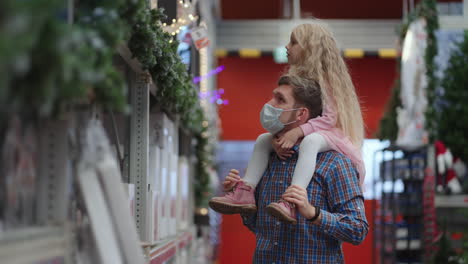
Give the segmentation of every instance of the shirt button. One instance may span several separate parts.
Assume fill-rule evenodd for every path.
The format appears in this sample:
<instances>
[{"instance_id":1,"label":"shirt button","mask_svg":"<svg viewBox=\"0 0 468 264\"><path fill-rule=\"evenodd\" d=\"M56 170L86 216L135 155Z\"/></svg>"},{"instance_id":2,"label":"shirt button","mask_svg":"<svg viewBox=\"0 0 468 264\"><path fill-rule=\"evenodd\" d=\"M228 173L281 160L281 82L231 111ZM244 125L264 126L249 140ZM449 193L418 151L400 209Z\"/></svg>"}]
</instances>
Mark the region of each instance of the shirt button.
<instances>
[{"instance_id":1,"label":"shirt button","mask_svg":"<svg viewBox=\"0 0 468 264\"><path fill-rule=\"evenodd\" d=\"M282 182L284 181L279 181L280 184L284 183ZM359 208L358 207L358 209L359 209Z\"/></svg>"},{"instance_id":2,"label":"shirt button","mask_svg":"<svg viewBox=\"0 0 468 264\"><path fill-rule=\"evenodd\" d=\"M282 164L285 165L287 163L283 161Z\"/></svg>"},{"instance_id":3,"label":"shirt button","mask_svg":"<svg viewBox=\"0 0 468 264\"><path fill-rule=\"evenodd\" d=\"M278 221L277 220L276 225L280 225L280 222Z\"/></svg>"},{"instance_id":4,"label":"shirt button","mask_svg":"<svg viewBox=\"0 0 468 264\"><path fill-rule=\"evenodd\" d=\"M275 247L277 245L279 244L276 242L274 242Z\"/></svg>"},{"instance_id":5,"label":"shirt button","mask_svg":"<svg viewBox=\"0 0 468 264\"><path fill-rule=\"evenodd\" d=\"M358 207L356 208L359 210L362 208Z\"/></svg>"}]
</instances>

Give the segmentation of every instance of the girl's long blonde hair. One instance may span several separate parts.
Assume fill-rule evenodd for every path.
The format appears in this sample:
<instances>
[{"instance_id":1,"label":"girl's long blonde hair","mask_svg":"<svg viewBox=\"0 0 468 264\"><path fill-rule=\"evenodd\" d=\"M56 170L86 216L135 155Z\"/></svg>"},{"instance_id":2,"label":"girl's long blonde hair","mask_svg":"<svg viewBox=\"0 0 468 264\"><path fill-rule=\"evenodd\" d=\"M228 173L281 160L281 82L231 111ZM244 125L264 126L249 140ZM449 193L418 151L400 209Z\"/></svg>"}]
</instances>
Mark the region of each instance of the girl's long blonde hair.
<instances>
[{"instance_id":1,"label":"girl's long blonde hair","mask_svg":"<svg viewBox=\"0 0 468 264\"><path fill-rule=\"evenodd\" d=\"M302 24L294 28L292 32L298 43L302 47L301 61L295 65L290 65L289 72L300 76L318 81L322 90L322 94L325 104L330 102L330 98L335 104L337 115L337 122L336 126L342 130L344 134L349 136L353 144L360 148L362 144L364 136L364 127L361 109L358 98L347 67L335 40L331 32L327 29L325 25L317 23L311 24Z\"/></svg>"}]
</instances>

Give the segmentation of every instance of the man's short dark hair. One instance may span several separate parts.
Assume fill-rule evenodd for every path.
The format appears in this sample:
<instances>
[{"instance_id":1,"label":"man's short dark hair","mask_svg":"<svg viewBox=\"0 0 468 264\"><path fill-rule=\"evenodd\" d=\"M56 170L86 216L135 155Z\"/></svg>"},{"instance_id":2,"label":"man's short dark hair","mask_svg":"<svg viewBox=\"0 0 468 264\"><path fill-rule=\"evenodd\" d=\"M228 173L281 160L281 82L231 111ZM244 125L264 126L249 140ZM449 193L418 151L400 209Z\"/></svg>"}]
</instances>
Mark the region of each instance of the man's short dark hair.
<instances>
[{"instance_id":1,"label":"man's short dark hair","mask_svg":"<svg viewBox=\"0 0 468 264\"><path fill-rule=\"evenodd\" d=\"M293 89L293 96L296 102L296 107L299 105L306 107L309 111L309 120L322 114L322 101L321 90L319 85L316 81L309 79L304 78L294 75L282 75L278 81L278 85L290 85Z\"/></svg>"}]
</instances>

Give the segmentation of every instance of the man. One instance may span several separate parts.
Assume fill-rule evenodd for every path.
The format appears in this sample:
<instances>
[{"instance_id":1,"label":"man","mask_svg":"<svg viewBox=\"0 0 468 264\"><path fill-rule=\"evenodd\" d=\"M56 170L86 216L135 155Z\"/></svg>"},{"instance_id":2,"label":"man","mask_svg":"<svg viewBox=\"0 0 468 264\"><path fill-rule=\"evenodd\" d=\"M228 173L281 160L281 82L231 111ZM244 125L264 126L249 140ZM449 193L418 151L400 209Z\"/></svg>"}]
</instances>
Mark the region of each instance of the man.
<instances>
[{"instance_id":1,"label":"man","mask_svg":"<svg viewBox=\"0 0 468 264\"><path fill-rule=\"evenodd\" d=\"M335 151L322 152L317 156L316 171L307 189L294 185L288 188L298 157L298 143L292 148L293 154L284 160L280 159L276 153L271 154L267 168L255 190L256 213L250 214L242 213L243 222L256 236L256 248L253 263L344 263L341 247L342 242L348 242L354 244L360 244L364 239L368 231L368 224L365 217L364 206L364 201L356 169L348 158ZM317 102L317 93L320 97L319 86L296 76L282 76L279 82L279 86L273 91L274 97L267 103L275 107L285 110L298 109L294 111L285 111L281 113L280 119L283 124L288 124L275 136L280 136L287 131L303 124L309 119L316 116L316 110L310 107L310 102ZM296 225L288 225L281 222L267 213L267 205L281 198L294 205L298 213ZM237 185L240 179L237 171L232 170L224 183L225 190ZM305 89L316 89L317 92L297 93Z\"/></svg>"}]
</instances>

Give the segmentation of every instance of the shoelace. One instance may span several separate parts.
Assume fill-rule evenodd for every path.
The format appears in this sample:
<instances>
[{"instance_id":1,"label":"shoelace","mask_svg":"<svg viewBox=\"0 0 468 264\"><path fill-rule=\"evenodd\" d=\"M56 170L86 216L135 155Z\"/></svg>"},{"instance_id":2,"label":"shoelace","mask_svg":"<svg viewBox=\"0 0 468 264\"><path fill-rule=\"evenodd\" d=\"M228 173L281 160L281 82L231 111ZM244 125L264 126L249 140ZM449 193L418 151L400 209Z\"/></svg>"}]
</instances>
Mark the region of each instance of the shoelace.
<instances>
[{"instance_id":1,"label":"shoelace","mask_svg":"<svg viewBox=\"0 0 468 264\"><path fill-rule=\"evenodd\" d=\"M295 208L297 206L293 203L291 203L281 198L278 202L279 203L285 203L286 206L291 208Z\"/></svg>"},{"instance_id":2,"label":"shoelace","mask_svg":"<svg viewBox=\"0 0 468 264\"><path fill-rule=\"evenodd\" d=\"M241 187L237 186L240 184L236 183L238 184L234 185L232 189L228 191L227 192L226 196L233 196L234 194L236 189L239 188L242 190L250 191L250 189L251 187L245 185L245 184Z\"/></svg>"},{"instance_id":3,"label":"shoelace","mask_svg":"<svg viewBox=\"0 0 468 264\"><path fill-rule=\"evenodd\" d=\"M232 189L226 192L226 196L233 196L235 191L237 188L238 184L237 184L235 185L234 185Z\"/></svg>"}]
</instances>

